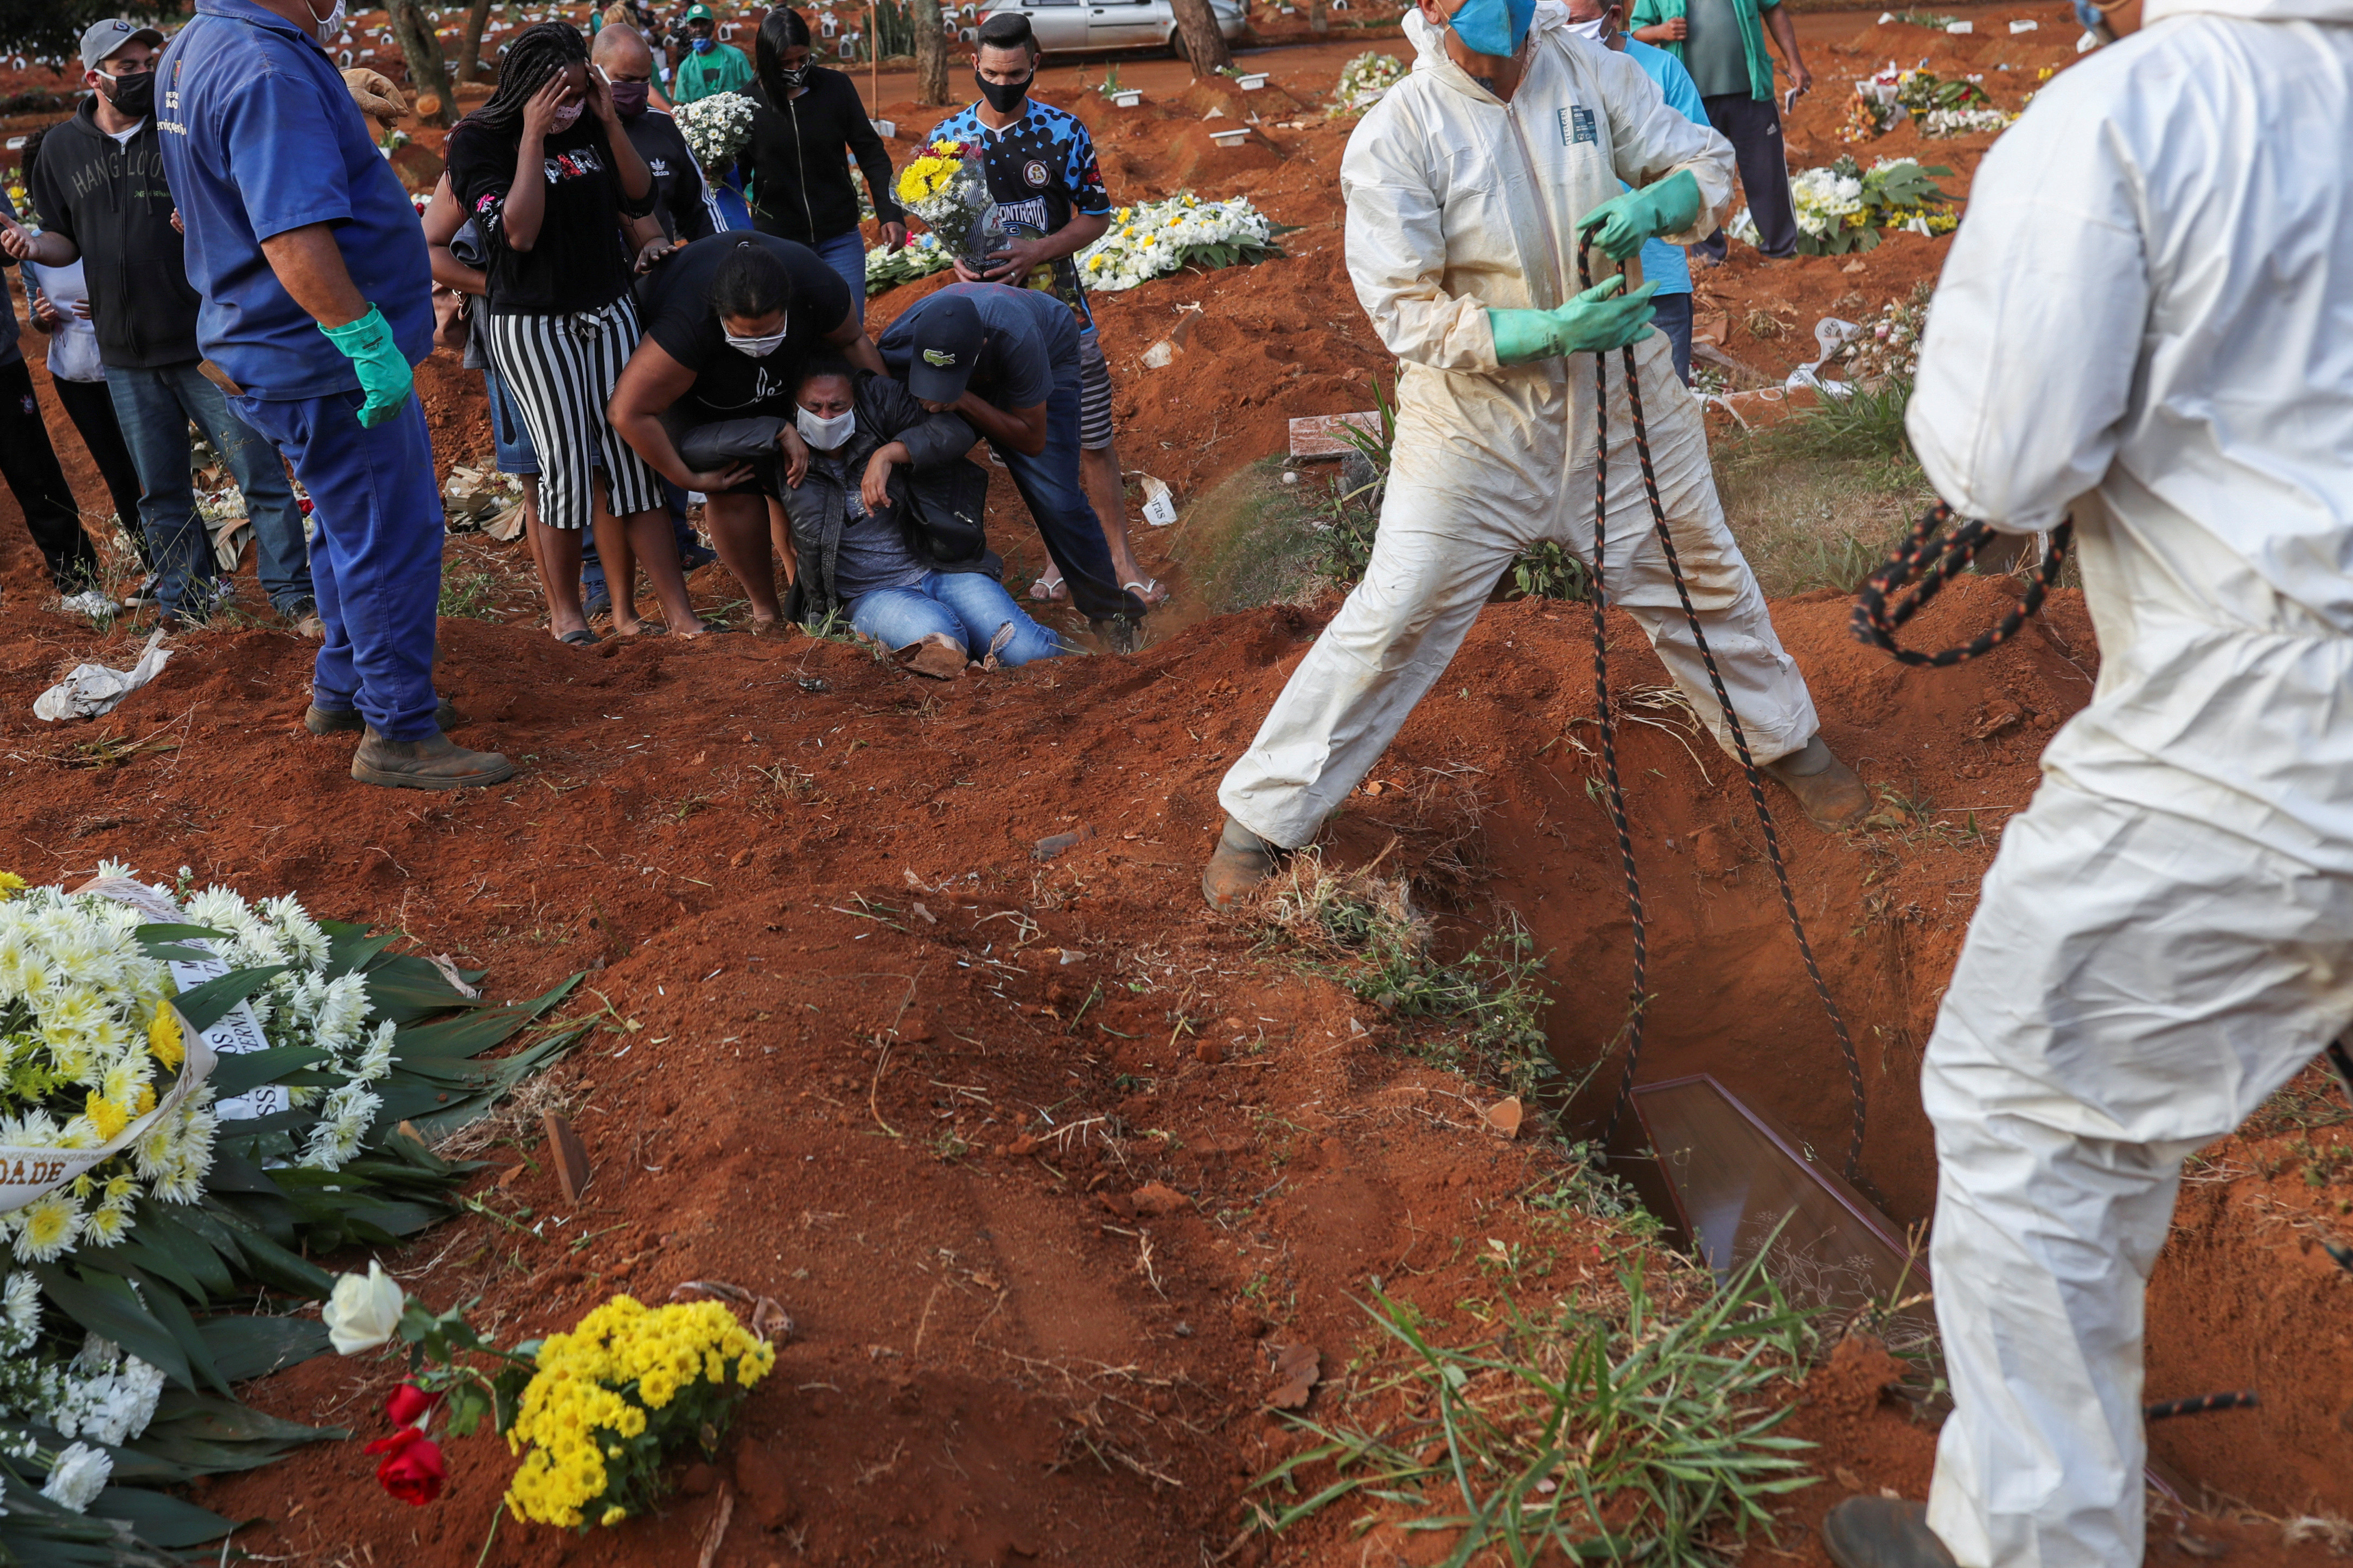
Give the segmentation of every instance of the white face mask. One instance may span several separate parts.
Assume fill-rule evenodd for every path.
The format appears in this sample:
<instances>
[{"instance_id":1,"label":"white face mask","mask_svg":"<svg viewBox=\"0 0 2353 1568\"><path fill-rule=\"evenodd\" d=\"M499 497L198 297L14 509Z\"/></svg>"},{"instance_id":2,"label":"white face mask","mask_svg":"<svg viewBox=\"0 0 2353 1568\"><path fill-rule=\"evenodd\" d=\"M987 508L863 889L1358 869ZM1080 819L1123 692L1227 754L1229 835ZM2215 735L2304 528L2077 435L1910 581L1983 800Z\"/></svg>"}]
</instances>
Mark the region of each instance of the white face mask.
<instances>
[{"instance_id":1,"label":"white face mask","mask_svg":"<svg viewBox=\"0 0 2353 1568\"><path fill-rule=\"evenodd\" d=\"M345 0L337 0L325 18L317 18L313 12L315 35L322 45L329 43L344 30L346 16Z\"/></svg>"},{"instance_id":2,"label":"white face mask","mask_svg":"<svg viewBox=\"0 0 2353 1568\"><path fill-rule=\"evenodd\" d=\"M1566 25L1566 30L1571 34L1599 42L1606 41L1609 32L1606 15L1585 22L1572 22Z\"/></svg>"},{"instance_id":3,"label":"white face mask","mask_svg":"<svg viewBox=\"0 0 2353 1568\"><path fill-rule=\"evenodd\" d=\"M754 337L739 336L733 333L726 333L726 341L731 347L746 355L756 359L768 357L783 343L787 334L781 327L776 332Z\"/></svg>"},{"instance_id":4,"label":"white face mask","mask_svg":"<svg viewBox=\"0 0 2353 1568\"><path fill-rule=\"evenodd\" d=\"M823 417L806 408L797 408L797 425L803 437L817 450L834 451L845 445L854 432L856 422L855 411L851 410L831 418Z\"/></svg>"},{"instance_id":5,"label":"white face mask","mask_svg":"<svg viewBox=\"0 0 2353 1568\"><path fill-rule=\"evenodd\" d=\"M567 131L580 119L585 108L584 104L575 103L557 108L553 116L553 129L558 132Z\"/></svg>"}]
</instances>

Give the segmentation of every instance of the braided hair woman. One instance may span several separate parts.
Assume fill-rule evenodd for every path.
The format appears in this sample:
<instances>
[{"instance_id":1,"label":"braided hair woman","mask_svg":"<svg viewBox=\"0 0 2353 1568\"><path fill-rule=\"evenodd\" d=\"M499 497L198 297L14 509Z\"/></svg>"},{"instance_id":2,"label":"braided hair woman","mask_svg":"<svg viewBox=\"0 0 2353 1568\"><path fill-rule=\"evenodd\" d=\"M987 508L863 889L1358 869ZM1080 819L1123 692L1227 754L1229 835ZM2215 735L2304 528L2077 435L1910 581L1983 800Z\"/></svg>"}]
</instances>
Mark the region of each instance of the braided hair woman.
<instances>
[{"instance_id":1,"label":"braided hair woman","mask_svg":"<svg viewBox=\"0 0 2353 1568\"><path fill-rule=\"evenodd\" d=\"M548 22L523 30L507 53L493 96L451 130L445 147L451 189L481 234L488 252L485 329L491 358L529 432L541 464L539 508L530 533L555 637L571 646L595 643L579 599L582 531L592 526L612 592L614 629L625 637L660 630L638 620L634 604L635 565L644 564L669 626L692 635L707 631L689 602L659 478L609 426L604 407L642 331L631 291L631 252L660 238L651 173L632 145L603 81L589 68L586 40L569 23Z\"/></svg>"}]
</instances>

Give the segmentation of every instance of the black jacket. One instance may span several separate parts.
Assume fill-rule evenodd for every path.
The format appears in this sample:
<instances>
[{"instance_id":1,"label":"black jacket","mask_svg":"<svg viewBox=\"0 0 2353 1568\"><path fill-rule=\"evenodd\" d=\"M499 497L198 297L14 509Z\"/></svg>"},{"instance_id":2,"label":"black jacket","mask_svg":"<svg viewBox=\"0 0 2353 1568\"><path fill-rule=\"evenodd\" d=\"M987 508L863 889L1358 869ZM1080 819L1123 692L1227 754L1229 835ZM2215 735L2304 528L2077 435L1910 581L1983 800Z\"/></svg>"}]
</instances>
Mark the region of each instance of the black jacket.
<instances>
[{"instance_id":1,"label":"black jacket","mask_svg":"<svg viewBox=\"0 0 2353 1568\"><path fill-rule=\"evenodd\" d=\"M712 200L700 168L670 113L649 107L640 114L623 121L632 145L648 164L658 197L656 213L670 238L692 240L709 237L725 225Z\"/></svg>"},{"instance_id":2,"label":"black jacket","mask_svg":"<svg viewBox=\"0 0 2353 1568\"><path fill-rule=\"evenodd\" d=\"M155 121L151 115L123 146L95 125L93 101L85 101L75 115L44 138L29 193L46 230L61 235L81 251L101 363L128 368L158 368L199 361L196 324L201 300L185 275L183 237L170 224L175 204L165 181Z\"/></svg>"},{"instance_id":3,"label":"black jacket","mask_svg":"<svg viewBox=\"0 0 2353 1568\"><path fill-rule=\"evenodd\" d=\"M819 67L809 71L806 91L778 108L772 104L764 85L755 84L751 95L754 107L751 134L738 161L752 184L751 208L756 229L809 246L856 230L860 222L858 197L843 152L846 146L863 174L878 216L888 222L903 216L893 194L891 161L849 76Z\"/></svg>"},{"instance_id":4,"label":"black jacket","mask_svg":"<svg viewBox=\"0 0 2353 1568\"><path fill-rule=\"evenodd\" d=\"M859 483L874 451L894 439L906 444L912 461L893 468L888 486L891 503L916 561L940 572L1001 571L1003 563L981 542L979 530L987 475L963 456L976 439L970 426L955 414L931 414L898 382L860 370L854 374L857 427L839 458L851 484ZM813 460L799 487L779 488L799 566L786 615L798 623L818 619L836 608L847 609L835 588L839 541L847 517L844 484ZM945 560L925 520L937 520L946 531L961 526L971 542Z\"/></svg>"}]
</instances>

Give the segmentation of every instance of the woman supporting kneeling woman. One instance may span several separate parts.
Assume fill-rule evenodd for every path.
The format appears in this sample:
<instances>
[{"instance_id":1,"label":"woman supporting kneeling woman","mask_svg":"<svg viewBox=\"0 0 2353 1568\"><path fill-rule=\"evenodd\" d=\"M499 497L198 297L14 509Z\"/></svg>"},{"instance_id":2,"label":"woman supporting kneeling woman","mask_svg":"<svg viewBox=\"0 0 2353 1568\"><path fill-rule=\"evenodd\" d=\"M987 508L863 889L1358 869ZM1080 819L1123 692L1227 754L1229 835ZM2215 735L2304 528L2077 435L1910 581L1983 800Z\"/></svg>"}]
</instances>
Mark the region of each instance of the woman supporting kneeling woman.
<instances>
[{"instance_id":1,"label":"woman supporting kneeling woman","mask_svg":"<svg viewBox=\"0 0 2353 1568\"><path fill-rule=\"evenodd\" d=\"M794 589L793 617L806 623L840 613L854 630L894 650L917 649L910 667L928 675L952 676L969 658L1012 666L1071 652L1055 633L1029 617L997 580L1003 562L986 547L980 525L987 476L963 457L976 439L968 425L951 413L930 414L900 383L845 365L820 363L801 374L796 394L796 426L807 451L789 449L782 495L799 568Z\"/></svg>"}]
</instances>

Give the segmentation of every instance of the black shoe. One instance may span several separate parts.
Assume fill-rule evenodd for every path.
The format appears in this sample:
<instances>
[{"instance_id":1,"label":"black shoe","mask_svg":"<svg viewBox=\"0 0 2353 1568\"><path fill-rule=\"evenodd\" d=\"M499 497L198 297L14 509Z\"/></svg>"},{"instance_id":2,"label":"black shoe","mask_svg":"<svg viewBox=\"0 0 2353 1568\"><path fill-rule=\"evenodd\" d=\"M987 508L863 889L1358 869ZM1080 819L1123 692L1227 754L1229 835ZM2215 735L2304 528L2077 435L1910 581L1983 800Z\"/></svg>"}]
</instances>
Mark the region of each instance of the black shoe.
<instances>
[{"instance_id":1,"label":"black shoe","mask_svg":"<svg viewBox=\"0 0 2353 1568\"><path fill-rule=\"evenodd\" d=\"M1820 1530L1827 1552L1839 1568L1956 1568L1952 1554L1926 1525L1925 1504L1876 1496L1854 1496L1835 1505L1825 1519Z\"/></svg>"},{"instance_id":2,"label":"black shoe","mask_svg":"<svg viewBox=\"0 0 2353 1568\"><path fill-rule=\"evenodd\" d=\"M1118 616L1091 622L1092 626L1106 649L1113 654L1122 655L1134 654L1141 644L1141 624L1135 617Z\"/></svg>"},{"instance_id":3,"label":"black shoe","mask_svg":"<svg viewBox=\"0 0 2353 1568\"><path fill-rule=\"evenodd\" d=\"M703 566L711 564L718 560L717 552L712 548L699 542L683 547L680 552L681 572L690 574Z\"/></svg>"}]
</instances>

